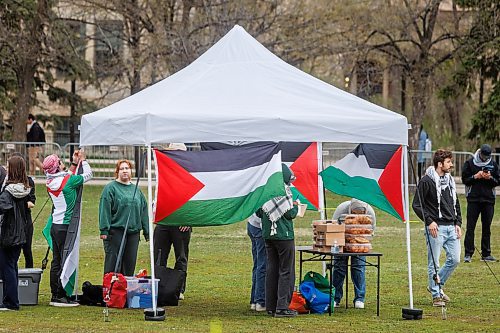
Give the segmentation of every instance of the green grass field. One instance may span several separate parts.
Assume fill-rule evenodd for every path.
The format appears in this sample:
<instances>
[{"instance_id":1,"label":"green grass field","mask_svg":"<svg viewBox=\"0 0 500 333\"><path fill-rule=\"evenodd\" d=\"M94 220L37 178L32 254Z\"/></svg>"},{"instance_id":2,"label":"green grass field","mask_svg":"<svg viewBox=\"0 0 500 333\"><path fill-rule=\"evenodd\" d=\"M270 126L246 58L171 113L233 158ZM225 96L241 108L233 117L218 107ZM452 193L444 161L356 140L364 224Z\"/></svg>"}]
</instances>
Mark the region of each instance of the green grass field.
<instances>
[{"instance_id":1,"label":"green grass field","mask_svg":"<svg viewBox=\"0 0 500 333\"><path fill-rule=\"evenodd\" d=\"M426 290L426 254L422 222L411 223L414 301L414 307L424 309L424 319L419 321L406 321L401 318L401 308L409 305L405 226L387 214L377 211L377 228L372 250L383 253L381 264L381 316L376 317L376 271L372 268L367 268L367 286L366 309L362 310L339 308L331 318L326 315L302 315L296 318L278 319L249 310L249 296L251 284L251 249L244 222L222 227L195 228L191 239L186 298L179 306L167 308L167 319L163 322L145 322L142 310L110 309L110 322L104 322L102 308L81 306L76 308L56 308L48 306L50 295L48 270L44 273L41 281L38 306L23 306L19 312L0 312L0 332L205 332L443 332L500 332L500 287L483 262L475 255L471 264L460 264L446 286L446 292L452 299L447 308L448 320L441 320L441 309L432 307L430 296ZM84 192L84 201L80 264L79 285L87 279L95 284L102 284L103 252L98 230L98 203L102 186L87 186ZM46 244L40 233L51 208L47 205L36 222L34 246L35 266L39 268L46 249ZM296 220L296 245L310 245L312 241L311 220L319 218L317 213L308 212L304 218ZM492 229L492 242L493 254L500 258L500 210L497 204ZM149 244L141 241L137 269L149 267ZM47 198L42 185L37 186L38 201L33 213L34 218ZM328 207L334 207L346 198L328 195ZM308 263L303 269L321 271L320 263ZM500 263L491 263L491 268L500 278ZM480 223L476 229L476 244L479 240L481 227ZM463 215L466 207L465 200L461 197ZM20 267L24 267L24 258L20 257Z\"/></svg>"}]
</instances>

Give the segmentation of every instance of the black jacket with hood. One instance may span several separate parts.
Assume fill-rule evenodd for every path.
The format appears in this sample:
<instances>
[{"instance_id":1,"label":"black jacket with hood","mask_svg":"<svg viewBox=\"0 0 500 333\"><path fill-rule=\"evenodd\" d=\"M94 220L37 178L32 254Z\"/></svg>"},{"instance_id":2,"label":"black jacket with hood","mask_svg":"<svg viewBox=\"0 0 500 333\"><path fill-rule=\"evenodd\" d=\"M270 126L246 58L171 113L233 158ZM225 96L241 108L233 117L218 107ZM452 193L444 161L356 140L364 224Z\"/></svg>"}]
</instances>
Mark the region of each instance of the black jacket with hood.
<instances>
[{"instance_id":1,"label":"black jacket with hood","mask_svg":"<svg viewBox=\"0 0 500 333\"><path fill-rule=\"evenodd\" d=\"M494 204L496 196L494 188L500 184L500 179L499 168L496 162L492 159L488 165L484 167L480 167L474 164L474 158L471 158L465 162L462 171L462 181L466 187L466 197L468 202L474 202ZM484 169L490 170L491 179L474 179L474 175Z\"/></svg>"},{"instance_id":2,"label":"black jacket with hood","mask_svg":"<svg viewBox=\"0 0 500 333\"><path fill-rule=\"evenodd\" d=\"M23 184L8 184L0 195L0 214L2 214L0 218L0 247L4 248L20 246L26 243L27 210L27 203L30 199L30 188L25 188Z\"/></svg>"},{"instance_id":3,"label":"black jacket with hood","mask_svg":"<svg viewBox=\"0 0 500 333\"><path fill-rule=\"evenodd\" d=\"M435 222L439 225L456 225L461 226L462 222L462 218L458 196L454 208L451 192L449 186L441 194L441 219L439 216L439 211L437 193L435 182L426 174L420 181L417 187L417 191L415 194L412 205L413 210L422 221L428 226L433 222ZM423 203L420 202L420 198L422 198Z\"/></svg>"}]
</instances>

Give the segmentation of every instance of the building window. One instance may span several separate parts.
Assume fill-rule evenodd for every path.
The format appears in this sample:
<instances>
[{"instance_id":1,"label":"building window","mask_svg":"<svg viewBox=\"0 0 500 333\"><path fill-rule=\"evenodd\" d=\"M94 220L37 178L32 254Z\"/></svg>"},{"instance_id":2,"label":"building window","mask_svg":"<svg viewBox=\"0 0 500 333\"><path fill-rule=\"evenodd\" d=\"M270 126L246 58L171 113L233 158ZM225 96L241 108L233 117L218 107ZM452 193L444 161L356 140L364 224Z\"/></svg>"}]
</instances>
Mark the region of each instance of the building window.
<instances>
[{"instance_id":1,"label":"building window","mask_svg":"<svg viewBox=\"0 0 500 333\"><path fill-rule=\"evenodd\" d=\"M94 66L97 76L100 77L111 76L122 72L121 63L123 52L123 25L122 21L116 20L106 20L102 21L98 21L96 27L95 53Z\"/></svg>"}]
</instances>

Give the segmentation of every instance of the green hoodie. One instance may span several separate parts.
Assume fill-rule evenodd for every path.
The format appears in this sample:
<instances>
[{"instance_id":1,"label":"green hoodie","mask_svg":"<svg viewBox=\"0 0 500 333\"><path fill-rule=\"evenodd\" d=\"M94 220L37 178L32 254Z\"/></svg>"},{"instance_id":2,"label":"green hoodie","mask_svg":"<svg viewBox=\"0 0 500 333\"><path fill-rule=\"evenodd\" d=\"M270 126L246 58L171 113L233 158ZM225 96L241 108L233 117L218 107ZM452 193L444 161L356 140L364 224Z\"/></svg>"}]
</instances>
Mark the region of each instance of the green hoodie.
<instances>
[{"instance_id":1,"label":"green hoodie","mask_svg":"<svg viewBox=\"0 0 500 333\"><path fill-rule=\"evenodd\" d=\"M109 228L115 228L124 229L131 207L131 213L127 233L138 233L142 228L145 239L149 239L149 231L148 218L147 203L143 193L138 188L133 203L132 200L133 194L136 186L132 184L126 185L117 181L113 181L105 186L101 196L99 208L99 226L101 235L109 235Z\"/></svg>"},{"instance_id":2,"label":"green hoodie","mask_svg":"<svg viewBox=\"0 0 500 333\"><path fill-rule=\"evenodd\" d=\"M265 240L293 240L294 236L293 219L297 216L298 210L298 206L294 205L293 208L286 212L280 219L276 221L277 232L274 236L270 236L271 228L272 223L266 213L260 208L257 210L256 215L262 219L262 235ZM291 182L292 173L290 169L284 164L282 164L282 168L284 183L289 186Z\"/></svg>"}]
</instances>

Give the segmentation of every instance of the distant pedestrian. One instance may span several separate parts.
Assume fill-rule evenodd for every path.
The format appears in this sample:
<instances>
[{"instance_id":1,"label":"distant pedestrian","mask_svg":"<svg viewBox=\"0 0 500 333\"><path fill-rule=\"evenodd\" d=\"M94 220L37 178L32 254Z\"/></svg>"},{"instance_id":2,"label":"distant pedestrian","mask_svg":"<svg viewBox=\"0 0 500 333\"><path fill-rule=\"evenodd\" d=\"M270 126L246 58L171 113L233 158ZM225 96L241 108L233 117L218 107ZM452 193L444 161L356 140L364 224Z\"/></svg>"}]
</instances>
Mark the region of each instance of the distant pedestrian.
<instances>
[{"instance_id":1,"label":"distant pedestrian","mask_svg":"<svg viewBox=\"0 0 500 333\"><path fill-rule=\"evenodd\" d=\"M40 160L41 156L41 143L46 143L44 130L42 128L36 120L33 114L29 114L27 121L27 142L31 144L28 145L28 153L29 161L28 170L31 175L36 175L36 167L43 171L43 165ZM39 144L32 144L37 143Z\"/></svg>"},{"instance_id":2,"label":"distant pedestrian","mask_svg":"<svg viewBox=\"0 0 500 333\"><path fill-rule=\"evenodd\" d=\"M417 167L418 175L417 175L419 181L423 175L424 170L426 169L427 159L430 159L430 153L432 149L432 142L429 137L427 133L424 129L423 125L421 125L419 133L418 151L417 155L418 169Z\"/></svg>"},{"instance_id":3,"label":"distant pedestrian","mask_svg":"<svg viewBox=\"0 0 500 333\"><path fill-rule=\"evenodd\" d=\"M475 251L474 238L475 228L480 214L481 216L482 231L481 244L481 254L482 260L492 262L497 260L491 253L490 241L491 231L491 224L494 216L495 194L495 187L499 185L500 181L499 168L496 162L491 157L492 150L489 144L484 144L476 152L474 156L465 162L462 171L462 182L466 185L467 211L467 226L464 243L465 251L464 262L469 264Z\"/></svg>"}]
</instances>

